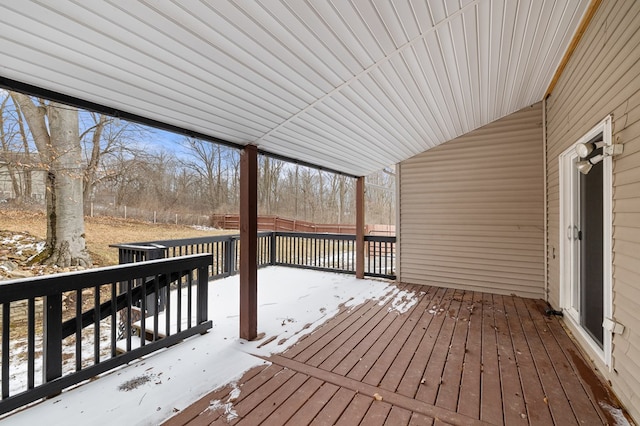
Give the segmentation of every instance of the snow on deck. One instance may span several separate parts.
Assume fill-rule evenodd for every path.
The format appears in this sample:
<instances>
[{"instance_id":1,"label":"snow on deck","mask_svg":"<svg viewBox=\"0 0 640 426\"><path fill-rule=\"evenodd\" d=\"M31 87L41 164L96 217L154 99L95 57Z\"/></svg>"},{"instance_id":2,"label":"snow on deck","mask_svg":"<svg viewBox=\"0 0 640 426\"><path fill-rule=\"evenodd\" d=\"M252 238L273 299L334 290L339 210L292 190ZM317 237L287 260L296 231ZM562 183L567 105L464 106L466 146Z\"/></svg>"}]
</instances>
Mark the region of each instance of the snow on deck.
<instances>
[{"instance_id":1,"label":"snow on deck","mask_svg":"<svg viewBox=\"0 0 640 426\"><path fill-rule=\"evenodd\" d=\"M343 304L348 309L369 300L385 301L393 299L389 305L402 312L413 304L414 295L397 289L392 283L376 280L357 280L355 276L280 267L269 267L258 272L258 333L264 333L264 338L250 343L239 338L239 276L210 282L209 295L209 317L213 322L213 328L205 335L192 337L172 347L154 353L73 389L2 419L3 424L110 424L147 425L158 424L210 391L240 378L244 371L266 362L254 355L264 356L283 351L337 313Z\"/></svg>"}]
</instances>

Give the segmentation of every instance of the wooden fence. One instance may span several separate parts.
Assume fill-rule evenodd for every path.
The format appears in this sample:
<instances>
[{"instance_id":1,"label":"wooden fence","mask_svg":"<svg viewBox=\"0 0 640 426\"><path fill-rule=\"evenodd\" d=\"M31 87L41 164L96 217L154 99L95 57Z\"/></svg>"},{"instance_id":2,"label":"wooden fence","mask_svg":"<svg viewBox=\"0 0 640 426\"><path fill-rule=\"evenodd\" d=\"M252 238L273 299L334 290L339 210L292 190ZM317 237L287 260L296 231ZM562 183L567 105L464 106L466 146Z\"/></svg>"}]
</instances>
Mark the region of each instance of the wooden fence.
<instances>
[{"instance_id":1,"label":"wooden fence","mask_svg":"<svg viewBox=\"0 0 640 426\"><path fill-rule=\"evenodd\" d=\"M258 217L258 231L280 231L293 232L347 234L356 234L356 229L354 224L319 224L305 221L283 218L276 216L262 215ZM239 229L239 214L215 214L210 216L210 224L214 227L224 229ZM395 225L365 225L365 234L370 235L386 235L391 236L395 235Z\"/></svg>"}]
</instances>

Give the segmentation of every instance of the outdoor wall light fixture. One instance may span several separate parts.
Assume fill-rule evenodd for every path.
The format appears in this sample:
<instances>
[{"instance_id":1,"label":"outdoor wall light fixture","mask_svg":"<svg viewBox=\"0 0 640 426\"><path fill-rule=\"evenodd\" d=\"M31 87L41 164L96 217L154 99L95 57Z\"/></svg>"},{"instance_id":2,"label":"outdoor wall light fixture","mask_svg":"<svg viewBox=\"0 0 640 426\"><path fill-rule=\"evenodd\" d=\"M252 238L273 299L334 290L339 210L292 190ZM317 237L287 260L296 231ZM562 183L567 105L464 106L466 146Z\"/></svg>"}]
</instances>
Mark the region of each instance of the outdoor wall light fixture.
<instances>
[{"instance_id":1,"label":"outdoor wall light fixture","mask_svg":"<svg viewBox=\"0 0 640 426\"><path fill-rule=\"evenodd\" d=\"M576 152L580 158L585 158L592 152L596 149L603 147L605 144L605 142L601 140L597 142L578 143L575 147Z\"/></svg>"},{"instance_id":2,"label":"outdoor wall light fixture","mask_svg":"<svg viewBox=\"0 0 640 426\"><path fill-rule=\"evenodd\" d=\"M577 162L576 166L579 172L586 175L591 170L592 166L602 161L607 156L613 156L621 154L623 151L623 144L618 144L606 145L602 139L598 141L591 141L584 143L580 143L575 146L575 153L581 158L587 158L594 150L602 148L602 153L594 156L588 159Z\"/></svg>"},{"instance_id":3,"label":"outdoor wall light fixture","mask_svg":"<svg viewBox=\"0 0 640 426\"><path fill-rule=\"evenodd\" d=\"M603 147L603 154L606 156L613 156L618 155L623 153L623 145L621 144L611 144L613 145L608 145Z\"/></svg>"},{"instance_id":4,"label":"outdoor wall light fixture","mask_svg":"<svg viewBox=\"0 0 640 426\"><path fill-rule=\"evenodd\" d=\"M592 157L587 160L580 161L576 163L576 166L579 172L583 174L588 174L592 167L596 164L603 160L605 156L601 154L599 154L593 157Z\"/></svg>"}]
</instances>

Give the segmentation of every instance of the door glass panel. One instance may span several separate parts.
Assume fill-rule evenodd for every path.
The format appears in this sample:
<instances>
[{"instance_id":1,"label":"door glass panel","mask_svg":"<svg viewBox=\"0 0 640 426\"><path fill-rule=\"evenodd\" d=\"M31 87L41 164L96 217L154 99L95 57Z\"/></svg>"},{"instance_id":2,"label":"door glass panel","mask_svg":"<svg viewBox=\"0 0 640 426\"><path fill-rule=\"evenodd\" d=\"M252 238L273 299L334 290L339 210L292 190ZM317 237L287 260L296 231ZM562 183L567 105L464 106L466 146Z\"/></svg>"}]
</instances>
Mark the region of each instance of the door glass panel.
<instances>
[{"instance_id":1,"label":"door glass panel","mask_svg":"<svg viewBox=\"0 0 640 426\"><path fill-rule=\"evenodd\" d=\"M592 167L588 174L580 176L580 274L580 321L585 329L602 348L603 341L603 330L602 326L603 316L603 163L599 162Z\"/></svg>"}]
</instances>

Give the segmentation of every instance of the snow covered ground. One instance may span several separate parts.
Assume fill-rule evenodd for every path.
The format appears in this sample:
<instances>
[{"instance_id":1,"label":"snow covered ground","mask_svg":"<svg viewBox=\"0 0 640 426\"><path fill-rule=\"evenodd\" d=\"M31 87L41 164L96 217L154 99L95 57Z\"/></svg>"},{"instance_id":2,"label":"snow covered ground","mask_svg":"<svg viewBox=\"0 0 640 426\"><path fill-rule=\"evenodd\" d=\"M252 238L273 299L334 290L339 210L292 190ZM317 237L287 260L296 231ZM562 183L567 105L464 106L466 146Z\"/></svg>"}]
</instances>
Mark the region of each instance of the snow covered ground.
<instances>
[{"instance_id":1,"label":"snow covered ground","mask_svg":"<svg viewBox=\"0 0 640 426\"><path fill-rule=\"evenodd\" d=\"M398 290L392 283L374 280L356 280L355 276L279 267L269 267L258 272L258 332L265 335L260 341L250 342L239 339L239 276L211 282L209 292L209 317L215 325L206 335L193 337L175 346L155 353L45 401L1 419L3 425L46 424L85 424L156 425L210 391L240 378L244 371L266 362L254 355L266 356L283 351L337 313L342 305L350 309L368 300L376 300L381 304L389 302L390 310L404 312L417 302L417 294Z\"/></svg>"}]
</instances>

